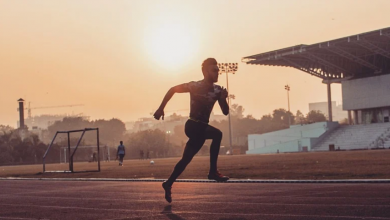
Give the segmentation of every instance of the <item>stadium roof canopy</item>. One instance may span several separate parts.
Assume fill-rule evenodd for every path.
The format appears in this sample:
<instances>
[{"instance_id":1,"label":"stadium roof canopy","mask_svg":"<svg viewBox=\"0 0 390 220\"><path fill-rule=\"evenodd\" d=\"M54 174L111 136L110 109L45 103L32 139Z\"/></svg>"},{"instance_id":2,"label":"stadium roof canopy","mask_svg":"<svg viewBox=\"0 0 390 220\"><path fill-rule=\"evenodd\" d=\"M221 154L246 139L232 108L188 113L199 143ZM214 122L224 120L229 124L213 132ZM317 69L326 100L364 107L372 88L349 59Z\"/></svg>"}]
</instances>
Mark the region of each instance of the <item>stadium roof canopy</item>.
<instances>
[{"instance_id":1,"label":"stadium roof canopy","mask_svg":"<svg viewBox=\"0 0 390 220\"><path fill-rule=\"evenodd\" d=\"M245 57L241 60L249 64L260 65L277 66L292 67L308 73L317 77L334 82L339 82L347 79L358 78L390 73L390 27L382 29L319 43L308 45L303 44L286 48Z\"/></svg>"}]
</instances>

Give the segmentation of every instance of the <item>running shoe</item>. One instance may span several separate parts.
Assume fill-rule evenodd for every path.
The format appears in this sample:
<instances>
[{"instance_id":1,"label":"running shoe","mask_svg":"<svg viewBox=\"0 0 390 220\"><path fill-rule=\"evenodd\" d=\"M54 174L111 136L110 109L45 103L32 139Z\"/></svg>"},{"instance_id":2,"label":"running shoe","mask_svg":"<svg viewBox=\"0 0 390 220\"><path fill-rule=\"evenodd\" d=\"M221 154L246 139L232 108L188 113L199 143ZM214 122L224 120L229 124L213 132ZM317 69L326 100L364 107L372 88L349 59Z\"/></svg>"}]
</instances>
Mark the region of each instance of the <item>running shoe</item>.
<instances>
[{"instance_id":1,"label":"running shoe","mask_svg":"<svg viewBox=\"0 0 390 220\"><path fill-rule=\"evenodd\" d=\"M166 201L170 203L172 202L171 191L172 187L169 185L168 184L165 180L162 184L162 186L165 191L165 197Z\"/></svg>"},{"instance_id":2,"label":"running shoe","mask_svg":"<svg viewBox=\"0 0 390 220\"><path fill-rule=\"evenodd\" d=\"M222 175L217 169L217 171L213 173L209 173L208 175L208 179L213 180L215 180L219 182L223 182L229 180L229 177Z\"/></svg>"}]
</instances>

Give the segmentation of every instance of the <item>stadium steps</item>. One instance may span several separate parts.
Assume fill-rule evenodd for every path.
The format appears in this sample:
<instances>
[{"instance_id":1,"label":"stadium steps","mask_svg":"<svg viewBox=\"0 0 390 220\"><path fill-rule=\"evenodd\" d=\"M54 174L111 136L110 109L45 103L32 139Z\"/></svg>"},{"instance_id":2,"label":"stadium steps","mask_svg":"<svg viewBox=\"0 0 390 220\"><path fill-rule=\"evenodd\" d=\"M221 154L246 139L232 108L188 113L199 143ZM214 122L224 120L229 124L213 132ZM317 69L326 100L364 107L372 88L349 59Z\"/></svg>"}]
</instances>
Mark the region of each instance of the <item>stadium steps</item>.
<instances>
[{"instance_id":1,"label":"stadium steps","mask_svg":"<svg viewBox=\"0 0 390 220\"><path fill-rule=\"evenodd\" d=\"M390 123L377 123L375 124L349 125L344 125L337 128L324 138L311 149L314 151L329 151L329 144L334 144L336 151L339 147L341 151L342 150L367 149L376 147L377 139L383 139L388 138L389 140L384 142L385 144L390 145Z\"/></svg>"},{"instance_id":2,"label":"stadium steps","mask_svg":"<svg viewBox=\"0 0 390 220\"><path fill-rule=\"evenodd\" d=\"M390 148L390 130L389 128L389 133L386 135L387 136L383 138L383 147L386 148Z\"/></svg>"},{"instance_id":3,"label":"stadium steps","mask_svg":"<svg viewBox=\"0 0 390 220\"><path fill-rule=\"evenodd\" d=\"M389 142L390 136L390 128L388 128L375 140L370 144L370 148L384 148L386 144L386 142L388 142L387 145L389 145L390 145L390 140ZM388 147L390 146L386 146Z\"/></svg>"}]
</instances>

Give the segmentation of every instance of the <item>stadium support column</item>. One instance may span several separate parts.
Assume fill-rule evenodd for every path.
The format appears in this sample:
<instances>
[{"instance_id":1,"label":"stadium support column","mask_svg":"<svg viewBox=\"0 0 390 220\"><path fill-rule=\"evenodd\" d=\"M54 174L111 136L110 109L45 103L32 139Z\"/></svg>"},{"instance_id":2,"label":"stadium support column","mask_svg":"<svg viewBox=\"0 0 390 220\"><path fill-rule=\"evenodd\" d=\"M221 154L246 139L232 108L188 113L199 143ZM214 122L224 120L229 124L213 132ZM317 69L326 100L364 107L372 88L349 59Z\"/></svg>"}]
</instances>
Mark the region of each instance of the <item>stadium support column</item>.
<instances>
[{"instance_id":1,"label":"stadium support column","mask_svg":"<svg viewBox=\"0 0 390 220\"><path fill-rule=\"evenodd\" d=\"M331 93L331 84L328 80L327 84L327 88L328 104L328 116L329 118L328 117L329 122L332 122L332 108Z\"/></svg>"},{"instance_id":2,"label":"stadium support column","mask_svg":"<svg viewBox=\"0 0 390 220\"><path fill-rule=\"evenodd\" d=\"M346 111L348 112L348 124L351 125L354 123L352 121L351 110Z\"/></svg>"},{"instance_id":3,"label":"stadium support column","mask_svg":"<svg viewBox=\"0 0 390 220\"><path fill-rule=\"evenodd\" d=\"M359 115L357 110L352 111L354 112L354 116L353 114L354 118L354 124L357 124L355 125L359 124L358 115Z\"/></svg>"}]
</instances>

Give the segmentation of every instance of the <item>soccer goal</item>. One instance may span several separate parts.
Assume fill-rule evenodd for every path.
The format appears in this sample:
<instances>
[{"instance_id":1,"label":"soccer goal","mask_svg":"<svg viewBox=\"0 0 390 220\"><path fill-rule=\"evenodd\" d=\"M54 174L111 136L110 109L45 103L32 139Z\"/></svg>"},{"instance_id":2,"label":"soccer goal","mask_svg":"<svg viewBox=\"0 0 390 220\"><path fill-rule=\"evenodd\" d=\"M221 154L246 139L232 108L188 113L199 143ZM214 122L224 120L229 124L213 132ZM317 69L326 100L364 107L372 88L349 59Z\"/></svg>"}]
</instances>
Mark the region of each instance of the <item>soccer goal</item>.
<instances>
[{"instance_id":1,"label":"soccer goal","mask_svg":"<svg viewBox=\"0 0 390 220\"><path fill-rule=\"evenodd\" d=\"M86 129L63 131L57 131L52 140L45 153L43 157L43 173L48 172L100 172L100 161L101 155L99 143L99 128L84 128ZM55 141L59 134L65 134L67 139L67 146L59 148L60 158L60 165L62 162L70 164L69 165L68 169L60 170L46 170L46 161L48 154L53 147ZM79 146L86 132L90 132L96 131L96 145L88 146ZM73 134L81 133L75 146L71 146L71 139L70 135ZM79 162L81 167L86 168L86 170L78 170L76 171L74 166L75 162ZM90 164L81 164L84 162L88 162ZM97 169L95 169L96 165L93 164L97 164Z\"/></svg>"},{"instance_id":2,"label":"soccer goal","mask_svg":"<svg viewBox=\"0 0 390 220\"><path fill-rule=\"evenodd\" d=\"M74 162L96 162L96 157L94 157L94 152L96 152L96 150L97 146L93 145L89 145L91 146L78 146L77 155L76 153L73 159ZM101 161L109 162L110 160L110 148L107 146L100 146L99 157ZM69 158L68 157L68 147L60 147L59 153L60 163L60 164L64 164L68 163ZM70 152L74 151L75 147L71 145L70 149Z\"/></svg>"}]
</instances>

